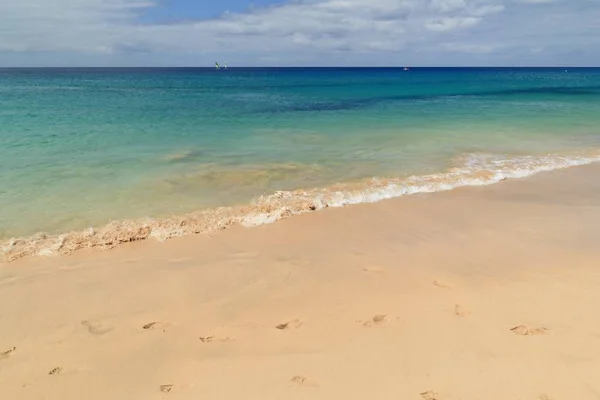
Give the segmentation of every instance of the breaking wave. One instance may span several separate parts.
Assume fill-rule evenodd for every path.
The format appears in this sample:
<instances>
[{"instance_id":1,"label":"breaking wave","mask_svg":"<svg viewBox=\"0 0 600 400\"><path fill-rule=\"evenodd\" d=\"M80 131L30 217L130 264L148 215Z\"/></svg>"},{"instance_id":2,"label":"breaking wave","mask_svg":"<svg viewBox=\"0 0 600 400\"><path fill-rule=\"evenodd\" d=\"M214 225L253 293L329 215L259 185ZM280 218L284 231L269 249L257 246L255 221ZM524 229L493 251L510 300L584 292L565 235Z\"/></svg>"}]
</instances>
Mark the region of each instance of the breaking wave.
<instances>
[{"instance_id":1,"label":"breaking wave","mask_svg":"<svg viewBox=\"0 0 600 400\"><path fill-rule=\"evenodd\" d=\"M505 157L489 154L466 154L454 160L454 167L442 173L404 178L374 178L357 182L307 190L281 191L259 197L249 205L234 207L223 207L160 219L147 218L135 220L115 221L97 229L93 228L56 235L37 234L30 237L10 240L0 245L0 263L5 263L29 256L48 256L71 253L80 249L110 249L120 244L153 238L160 241L191 234L208 233L238 225L249 227L270 223L293 215L352 204L371 202L413 194L446 191L465 186L489 185L507 179L527 177L540 172L566 168L600 161L600 150L567 155Z\"/></svg>"}]
</instances>

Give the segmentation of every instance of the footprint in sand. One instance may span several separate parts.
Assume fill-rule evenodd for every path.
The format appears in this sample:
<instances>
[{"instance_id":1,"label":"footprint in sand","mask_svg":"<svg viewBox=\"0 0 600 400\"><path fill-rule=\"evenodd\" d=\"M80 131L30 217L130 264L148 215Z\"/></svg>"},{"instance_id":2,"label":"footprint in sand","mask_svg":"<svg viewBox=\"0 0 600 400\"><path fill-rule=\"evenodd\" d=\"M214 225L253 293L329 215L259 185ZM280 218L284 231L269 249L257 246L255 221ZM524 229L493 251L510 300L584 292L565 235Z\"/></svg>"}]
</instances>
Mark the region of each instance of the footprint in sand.
<instances>
[{"instance_id":1,"label":"footprint in sand","mask_svg":"<svg viewBox=\"0 0 600 400\"><path fill-rule=\"evenodd\" d=\"M81 324L86 327L89 333L100 336L105 334L109 332L113 329L112 327L103 325L99 323L97 323L90 321L84 320L80 322L82 323Z\"/></svg>"},{"instance_id":2,"label":"footprint in sand","mask_svg":"<svg viewBox=\"0 0 600 400\"><path fill-rule=\"evenodd\" d=\"M538 398L540 400L552 400L549 396L545 394L541 394Z\"/></svg>"},{"instance_id":3,"label":"footprint in sand","mask_svg":"<svg viewBox=\"0 0 600 400\"><path fill-rule=\"evenodd\" d=\"M438 393L433 391L427 391L419 394L425 400L439 400L440 398Z\"/></svg>"},{"instance_id":4,"label":"footprint in sand","mask_svg":"<svg viewBox=\"0 0 600 400\"><path fill-rule=\"evenodd\" d=\"M56 367L52 369L48 372L48 375L56 375L61 373L62 371L62 367Z\"/></svg>"},{"instance_id":5,"label":"footprint in sand","mask_svg":"<svg viewBox=\"0 0 600 400\"><path fill-rule=\"evenodd\" d=\"M168 325L167 323L156 321L145 324L145 325L142 326L142 329L147 330L161 330L165 331Z\"/></svg>"},{"instance_id":6,"label":"footprint in sand","mask_svg":"<svg viewBox=\"0 0 600 400\"><path fill-rule=\"evenodd\" d=\"M221 343L229 342L233 342L236 340L235 339L228 337L218 337L210 336L207 336L203 337L199 337L199 340L203 343L223 342Z\"/></svg>"},{"instance_id":7,"label":"footprint in sand","mask_svg":"<svg viewBox=\"0 0 600 400\"><path fill-rule=\"evenodd\" d=\"M469 315L471 313L459 304L456 304L454 308L454 314L457 316L461 317L465 317Z\"/></svg>"},{"instance_id":8,"label":"footprint in sand","mask_svg":"<svg viewBox=\"0 0 600 400\"><path fill-rule=\"evenodd\" d=\"M381 325L389 321L388 315L386 314L377 314L372 317L371 320L369 320L365 322L363 322L363 326L367 327L371 327Z\"/></svg>"},{"instance_id":9,"label":"footprint in sand","mask_svg":"<svg viewBox=\"0 0 600 400\"><path fill-rule=\"evenodd\" d=\"M434 280L433 284L438 287L441 288L452 288L453 286L452 284L441 280Z\"/></svg>"},{"instance_id":10,"label":"footprint in sand","mask_svg":"<svg viewBox=\"0 0 600 400\"><path fill-rule=\"evenodd\" d=\"M16 351L16 347L14 347L10 349L0 353L0 360L7 358L14 352Z\"/></svg>"},{"instance_id":11,"label":"footprint in sand","mask_svg":"<svg viewBox=\"0 0 600 400\"><path fill-rule=\"evenodd\" d=\"M299 375L291 378L291 382L295 385L297 386L310 387L317 387L319 386L317 382L309 378Z\"/></svg>"},{"instance_id":12,"label":"footprint in sand","mask_svg":"<svg viewBox=\"0 0 600 400\"><path fill-rule=\"evenodd\" d=\"M172 384L165 384L160 386L159 388L161 392L168 393L172 390L174 385Z\"/></svg>"},{"instance_id":13,"label":"footprint in sand","mask_svg":"<svg viewBox=\"0 0 600 400\"><path fill-rule=\"evenodd\" d=\"M524 325L519 325L510 329L513 333L519 335L523 336L538 335L544 334L547 332L547 328L543 327L535 328L531 328Z\"/></svg>"},{"instance_id":14,"label":"footprint in sand","mask_svg":"<svg viewBox=\"0 0 600 400\"><path fill-rule=\"evenodd\" d=\"M372 273L383 273L387 271L385 268L377 266L371 266L369 267L364 267L361 269L365 272Z\"/></svg>"},{"instance_id":15,"label":"footprint in sand","mask_svg":"<svg viewBox=\"0 0 600 400\"><path fill-rule=\"evenodd\" d=\"M299 328L303 325L303 321L302 321L298 319L294 319L285 323L279 324L275 326L276 329L281 330L295 329Z\"/></svg>"}]
</instances>

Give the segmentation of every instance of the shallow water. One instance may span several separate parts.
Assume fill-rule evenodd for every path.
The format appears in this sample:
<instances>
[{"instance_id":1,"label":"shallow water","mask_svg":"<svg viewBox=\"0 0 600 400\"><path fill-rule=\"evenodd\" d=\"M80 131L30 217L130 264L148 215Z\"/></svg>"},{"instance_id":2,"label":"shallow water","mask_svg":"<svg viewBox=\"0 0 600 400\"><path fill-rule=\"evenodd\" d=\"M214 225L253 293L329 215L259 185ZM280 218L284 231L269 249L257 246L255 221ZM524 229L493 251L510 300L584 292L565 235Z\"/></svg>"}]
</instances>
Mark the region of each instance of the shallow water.
<instances>
[{"instance_id":1,"label":"shallow water","mask_svg":"<svg viewBox=\"0 0 600 400\"><path fill-rule=\"evenodd\" d=\"M278 191L301 190L301 202L335 205L374 200L419 191L443 190L465 184L491 183L504 178L525 176L533 172L595 161L600 156L600 69L452 69L415 69L405 72L400 69L231 69L218 71L203 69L80 69L0 70L0 239L28 236L40 231L52 234L103 226L112 221L162 218L221 207L263 203L266 197ZM243 212L251 212L255 222L277 218L273 215L256 217L256 209L237 208L234 213L239 221Z\"/></svg>"}]
</instances>

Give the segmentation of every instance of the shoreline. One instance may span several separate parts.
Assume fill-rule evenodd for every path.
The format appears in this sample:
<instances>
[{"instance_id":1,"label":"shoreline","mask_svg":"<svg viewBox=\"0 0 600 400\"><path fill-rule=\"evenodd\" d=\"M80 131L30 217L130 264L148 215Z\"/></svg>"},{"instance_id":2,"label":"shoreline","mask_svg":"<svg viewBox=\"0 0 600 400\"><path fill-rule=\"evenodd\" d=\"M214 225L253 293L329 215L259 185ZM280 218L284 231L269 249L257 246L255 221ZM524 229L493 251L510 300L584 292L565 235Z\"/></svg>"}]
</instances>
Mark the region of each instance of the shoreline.
<instances>
[{"instance_id":1,"label":"shoreline","mask_svg":"<svg viewBox=\"0 0 600 400\"><path fill-rule=\"evenodd\" d=\"M597 245L600 235L600 164L591 164L488 185L401 198L307 214L251 229L236 227L209 235L186 236L165 242L142 241L121 246L109 252L80 251L68 256L23 259L0 265L0 378L7 398L64 400L120 398L327 399L491 399L596 399L599 393L600 351L597 345L600 323L590 312L600 301L600 249Z\"/></svg>"},{"instance_id":2,"label":"shoreline","mask_svg":"<svg viewBox=\"0 0 600 400\"><path fill-rule=\"evenodd\" d=\"M373 178L359 182L333 185L327 188L319 188L306 190L280 191L260 197L248 205L217 208L163 218L143 218L135 220L114 221L100 227L95 227L58 234L39 233L25 238L15 238L0 242L0 264L10 263L22 258L53 256L72 253L88 248L104 250L111 249L123 244L151 239L162 241L184 236L200 234L209 234L235 226L254 227L275 222L293 216L320 210L364 203L369 203L416 194L442 192L464 187L491 185L509 179L522 179L544 172L553 171L600 162L600 150L592 150L567 154L553 154L534 156L519 156L507 157L488 154L464 154L457 166L441 173L403 178Z\"/></svg>"}]
</instances>

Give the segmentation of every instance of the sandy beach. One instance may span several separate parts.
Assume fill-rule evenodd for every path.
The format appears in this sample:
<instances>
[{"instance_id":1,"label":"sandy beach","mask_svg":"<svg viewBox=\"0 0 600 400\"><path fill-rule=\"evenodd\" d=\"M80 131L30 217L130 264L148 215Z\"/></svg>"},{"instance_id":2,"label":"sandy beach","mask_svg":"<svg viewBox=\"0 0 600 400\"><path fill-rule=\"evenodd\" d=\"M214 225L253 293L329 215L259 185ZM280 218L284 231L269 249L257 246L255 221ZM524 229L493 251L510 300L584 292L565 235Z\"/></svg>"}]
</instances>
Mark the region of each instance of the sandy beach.
<instances>
[{"instance_id":1,"label":"sandy beach","mask_svg":"<svg viewBox=\"0 0 600 400\"><path fill-rule=\"evenodd\" d=\"M188 236L164 242L149 240L102 252L86 250L67 256L27 258L0 265L0 399L100 400L109 399L298 399L553 400L600 399L600 320L595 313L600 300L600 165L592 164L481 187L460 188L451 192L424 194L306 214L250 229L239 227L208 235Z\"/></svg>"}]
</instances>

